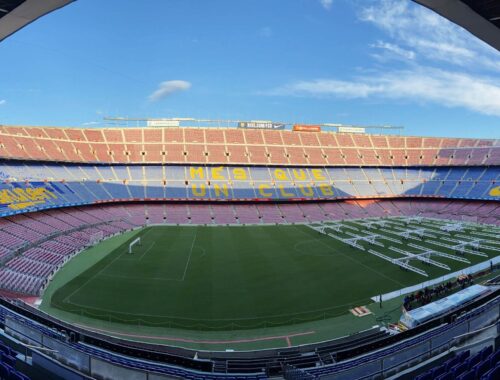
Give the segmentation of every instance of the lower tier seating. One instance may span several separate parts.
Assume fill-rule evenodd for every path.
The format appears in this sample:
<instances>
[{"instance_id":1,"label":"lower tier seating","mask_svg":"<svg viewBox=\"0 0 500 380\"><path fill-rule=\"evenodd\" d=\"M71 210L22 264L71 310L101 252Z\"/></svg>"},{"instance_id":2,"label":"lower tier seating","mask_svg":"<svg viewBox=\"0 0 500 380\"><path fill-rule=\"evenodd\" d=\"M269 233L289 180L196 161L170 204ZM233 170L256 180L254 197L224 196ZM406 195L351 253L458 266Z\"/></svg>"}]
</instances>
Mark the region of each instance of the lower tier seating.
<instances>
[{"instance_id":1,"label":"lower tier seating","mask_svg":"<svg viewBox=\"0 0 500 380\"><path fill-rule=\"evenodd\" d=\"M0 289L34 295L38 295L49 279L58 269L64 263L81 250L107 237L141 226L155 224L225 225L230 224L266 224L309 223L318 221L390 216L417 216L463 220L500 225L500 203L493 202L439 200L396 200L384 199L382 200L353 200L329 202L263 204L200 204L154 203L119 204L68 208L42 211L0 218Z\"/></svg>"}]
</instances>

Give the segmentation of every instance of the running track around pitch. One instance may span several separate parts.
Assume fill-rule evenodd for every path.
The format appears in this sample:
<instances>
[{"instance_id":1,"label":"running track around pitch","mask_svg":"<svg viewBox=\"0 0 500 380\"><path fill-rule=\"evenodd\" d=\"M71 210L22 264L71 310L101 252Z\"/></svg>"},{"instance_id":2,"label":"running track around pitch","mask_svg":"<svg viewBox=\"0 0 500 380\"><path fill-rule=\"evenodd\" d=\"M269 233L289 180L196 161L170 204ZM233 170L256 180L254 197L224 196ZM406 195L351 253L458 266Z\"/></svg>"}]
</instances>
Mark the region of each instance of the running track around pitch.
<instances>
[{"instance_id":1,"label":"running track around pitch","mask_svg":"<svg viewBox=\"0 0 500 380\"><path fill-rule=\"evenodd\" d=\"M315 334L315 331L309 331L289 334L285 335L269 336L231 340L201 340L178 337L147 335L124 333L111 330L101 329L79 324L75 324L76 326L100 333L104 333L132 338L144 339L159 340L198 344L237 344L257 342L261 341L280 340L282 339L286 341L288 347L292 347L291 338Z\"/></svg>"}]
</instances>

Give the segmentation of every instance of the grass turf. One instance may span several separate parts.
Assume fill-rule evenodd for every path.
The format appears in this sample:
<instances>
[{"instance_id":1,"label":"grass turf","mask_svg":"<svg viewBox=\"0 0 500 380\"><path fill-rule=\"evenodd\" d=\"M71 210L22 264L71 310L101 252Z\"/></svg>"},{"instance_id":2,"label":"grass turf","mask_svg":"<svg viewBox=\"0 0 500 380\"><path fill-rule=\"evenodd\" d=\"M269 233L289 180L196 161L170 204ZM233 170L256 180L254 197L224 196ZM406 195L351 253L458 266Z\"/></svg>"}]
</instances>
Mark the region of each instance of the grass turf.
<instances>
[{"instance_id":1,"label":"grass turf","mask_svg":"<svg viewBox=\"0 0 500 380\"><path fill-rule=\"evenodd\" d=\"M339 316L350 308L370 303L370 297L424 281L424 277L412 272L407 272L379 258L346 245L307 227L298 226L195 227L148 227L124 241L108 255L50 295L51 305L62 310L107 321L174 328L212 330L231 330L245 328L260 328ZM413 264L427 271L432 278L449 273L444 270L417 263ZM140 235L143 243L132 255L127 254L129 241ZM467 265L439 257L440 262L446 263L455 271ZM487 258L467 256L474 264ZM382 228L378 233L386 233Z\"/></svg>"}]
</instances>

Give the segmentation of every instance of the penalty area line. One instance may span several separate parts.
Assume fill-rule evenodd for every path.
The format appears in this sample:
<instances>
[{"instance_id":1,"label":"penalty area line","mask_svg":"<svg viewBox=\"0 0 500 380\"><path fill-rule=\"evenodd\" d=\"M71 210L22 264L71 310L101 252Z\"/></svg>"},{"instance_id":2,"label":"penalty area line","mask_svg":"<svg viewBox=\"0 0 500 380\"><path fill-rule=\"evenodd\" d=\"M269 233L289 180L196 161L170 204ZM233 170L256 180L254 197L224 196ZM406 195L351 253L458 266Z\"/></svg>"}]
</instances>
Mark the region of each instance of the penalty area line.
<instances>
[{"instance_id":1,"label":"penalty area line","mask_svg":"<svg viewBox=\"0 0 500 380\"><path fill-rule=\"evenodd\" d=\"M180 281L184 281L191 258L197 235L198 229L196 229L192 242L189 254L188 259L185 266L184 270L183 275Z\"/></svg>"}]
</instances>

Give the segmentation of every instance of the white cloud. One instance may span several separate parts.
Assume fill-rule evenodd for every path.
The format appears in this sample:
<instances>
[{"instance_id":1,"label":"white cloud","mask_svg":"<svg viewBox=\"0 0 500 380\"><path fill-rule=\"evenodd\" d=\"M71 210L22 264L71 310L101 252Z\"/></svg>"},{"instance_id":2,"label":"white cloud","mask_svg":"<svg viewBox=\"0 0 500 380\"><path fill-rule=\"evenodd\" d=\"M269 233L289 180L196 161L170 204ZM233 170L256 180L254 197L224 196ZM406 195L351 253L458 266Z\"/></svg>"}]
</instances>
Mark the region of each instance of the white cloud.
<instances>
[{"instance_id":1,"label":"white cloud","mask_svg":"<svg viewBox=\"0 0 500 380\"><path fill-rule=\"evenodd\" d=\"M99 125L102 123L95 121L90 121L92 122L88 122L82 123L82 126L90 126Z\"/></svg>"},{"instance_id":2,"label":"white cloud","mask_svg":"<svg viewBox=\"0 0 500 380\"><path fill-rule=\"evenodd\" d=\"M398 45L382 41L378 41L377 43L371 45L371 47L384 51L389 54L389 58L400 58L408 60L413 60L416 58L416 54L414 51L405 49ZM388 58L385 55L384 58Z\"/></svg>"},{"instance_id":3,"label":"white cloud","mask_svg":"<svg viewBox=\"0 0 500 380\"><path fill-rule=\"evenodd\" d=\"M484 114L500 116L500 81L489 78L473 76L463 73L457 73L434 69L419 69L415 71L404 70L385 74L359 77L351 81L332 79L321 79L310 81L300 81L271 91L270 95L321 96L355 99L373 97L399 99L405 99L418 102L429 102L436 103L450 107L460 107Z\"/></svg>"},{"instance_id":4,"label":"white cloud","mask_svg":"<svg viewBox=\"0 0 500 380\"><path fill-rule=\"evenodd\" d=\"M387 34L387 41L379 40L369 46L377 51L371 55L382 60L395 59L407 63L407 69L393 69L389 67L370 69L371 74L360 76L351 80L343 80L337 78L297 81L267 92L270 95L315 96L354 99L358 98L401 99L417 103L430 102L449 107L460 107L483 114L500 116L500 80L497 75L500 70L500 53L459 27L431 11L408 0L363 0L359 16L362 21L371 23Z\"/></svg>"},{"instance_id":5,"label":"white cloud","mask_svg":"<svg viewBox=\"0 0 500 380\"><path fill-rule=\"evenodd\" d=\"M362 21L369 22L388 33L389 37L405 50L414 51L418 56L430 61L440 61L470 69L479 68L500 71L500 53L458 26L426 8L415 4L407 0L381 0L361 8L360 17Z\"/></svg>"},{"instance_id":6,"label":"white cloud","mask_svg":"<svg viewBox=\"0 0 500 380\"><path fill-rule=\"evenodd\" d=\"M173 80L169 81L165 81L160 83L157 90L156 90L149 96L149 100L153 102L160 100L171 95L176 92L183 91L187 90L191 88L191 83L183 80Z\"/></svg>"},{"instance_id":7,"label":"white cloud","mask_svg":"<svg viewBox=\"0 0 500 380\"><path fill-rule=\"evenodd\" d=\"M4 99L3 99L1 100L0 101L0 106L2 106L6 104L8 102Z\"/></svg>"},{"instance_id":8,"label":"white cloud","mask_svg":"<svg viewBox=\"0 0 500 380\"><path fill-rule=\"evenodd\" d=\"M330 10L332 6L333 0L320 0L320 3L326 10Z\"/></svg>"},{"instance_id":9,"label":"white cloud","mask_svg":"<svg viewBox=\"0 0 500 380\"><path fill-rule=\"evenodd\" d=\"M447 107L457 107L488 115L500 116L500 53L461 28L429 10L408 0L364 0L355 3L360 5L359 20L373 24L387 35L369 45L372 56L383 61L391 59L400 61L398 66L385 65L360 68L366 73L351 79L330 78L311 80L299 80L266 92L267 95L317 97L352 99L377 99L404 100L414 104L431 103Z\"/></svg>"}]
</instances>

